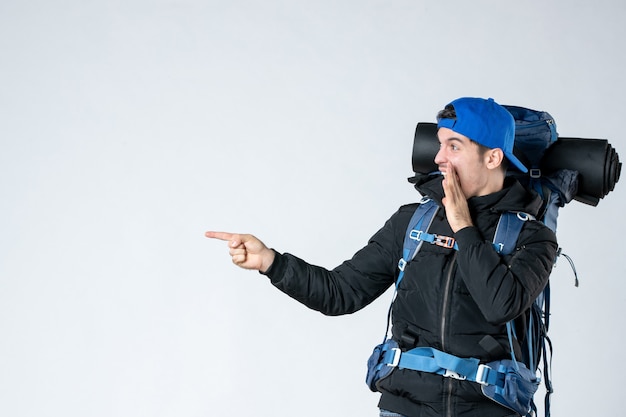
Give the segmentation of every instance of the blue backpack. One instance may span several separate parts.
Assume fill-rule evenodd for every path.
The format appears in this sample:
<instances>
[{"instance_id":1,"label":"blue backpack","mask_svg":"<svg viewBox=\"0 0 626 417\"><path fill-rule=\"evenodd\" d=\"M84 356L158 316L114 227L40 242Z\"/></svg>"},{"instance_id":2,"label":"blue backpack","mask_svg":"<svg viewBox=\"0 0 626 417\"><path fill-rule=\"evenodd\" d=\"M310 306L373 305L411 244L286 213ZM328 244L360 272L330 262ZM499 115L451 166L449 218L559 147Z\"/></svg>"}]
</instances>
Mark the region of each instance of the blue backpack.
<instances>
[{"instance_id":1,"label":"blue backpack","mask_svg":"<svg viewBox=\"0 0 626 417\"><path fill-rule=\"evenodd\" d=\"M548 287L532 306L526 339L527 343L522 345L523 362L517 361L514 355L513 340L516 336L512 322L507 323L507 330L512 358L483 364L477 358L459 358L433 348L421 347L402 352L396 341L389 337L391 310L391 305L388 314L387 328L383 342L375 348L368 361L368 371L366 382L372 391L377 391L377 383L390 374L395 367L435 373L452 378L473 381L480 384L484 395L524 416L537 409L532 399L540 383L540 379L536 375L540 357L544 360L544 379L546 387L546 411L549 407L549 395L553 392L549 376L548 346L551 354L551 345L547 335L547 320L549 301L549 289ZM424 243L433 244L451 249L457 249L456 241L452 238L429 233L428 229L439 208L434 201L424 197L412 217L404 239L403 256L398 263L399 273L395 286L396 290L403 278L406 265L413 259ZM525 222L535 218L525 213L506 212L501 215L492 244L497 252L503 255L512 253L515 249L517 238Z\"/></svg>"},{"instance_id":2,"label":"blue backpack","mask_svg":"<svg viewBox=\"0 0 626 417\"><path fill-rule=\"evenodd\" d=\"M402 353L395 341L389 337L391 310L390 306L385 337L382 343L376 347L368 361L368 371L366 382L372 391L377 391L377 382L387 376L397 367L441 374L442 376L473 381L480 384L484 395L524 416L530 415L537 410L533 397L541 381L537 374L538 366L543 362L542 374L546 392L544 409L546 417L550 416L550 396L553 392L551 377L552 344L547 334L549 325L550 290L549 283L530 308L525 338L526 342L522 346L522 363L516 360L513 347L513 339L517 337L512 321L506 324L512 358L485 364L474 358L459 358L432 348L416 348ZM541 163L545 153L558 140L555 121L548 113L514 106L504 106L514 117L516 124L515 142L516 154L529 169L528 174L512 173L522 184L538 193L542 197L543 205L537 219L543 222L556 233L558 210L577 194L577 171L562 169L547 176L541 173ZM409 224L404 240L403 255L398 264L399 272L396 282L396 291L403 277L406 264L413 259L424 243L434 244L452 249L458 249L453 238L432 234L427 231L438 209L437 204L427 198L422 198ZM525 213L508 212L501 215L492 243L498 253L505 255L513 252L520 232L525 222L536 218ZM576 271L570 258L563 254L572 267L578 287ZM433 126L429 124L428 128L432 134ZM562 254L560 248L557 256Z\"/></svg>"}]
</instances>

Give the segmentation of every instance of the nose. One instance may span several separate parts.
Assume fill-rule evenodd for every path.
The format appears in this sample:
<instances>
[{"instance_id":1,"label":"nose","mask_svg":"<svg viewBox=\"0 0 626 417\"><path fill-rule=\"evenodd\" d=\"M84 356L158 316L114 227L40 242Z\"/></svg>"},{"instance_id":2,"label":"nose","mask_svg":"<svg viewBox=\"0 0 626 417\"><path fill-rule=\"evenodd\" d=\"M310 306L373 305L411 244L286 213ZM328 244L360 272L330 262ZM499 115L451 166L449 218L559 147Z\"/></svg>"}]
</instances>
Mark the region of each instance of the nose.
<instances>
[{"instance_id":1,"label":"nose","mask_svg":"<svg viewBox=\"0 0 626 417\"><path fill-rule=\"evenodd\" d=\"M438 151L435 156L434 160L435 164L440 165L441 165L446 162L446 157L445 152L443 147L440 147Z\"/></svg>"}]
</instances>

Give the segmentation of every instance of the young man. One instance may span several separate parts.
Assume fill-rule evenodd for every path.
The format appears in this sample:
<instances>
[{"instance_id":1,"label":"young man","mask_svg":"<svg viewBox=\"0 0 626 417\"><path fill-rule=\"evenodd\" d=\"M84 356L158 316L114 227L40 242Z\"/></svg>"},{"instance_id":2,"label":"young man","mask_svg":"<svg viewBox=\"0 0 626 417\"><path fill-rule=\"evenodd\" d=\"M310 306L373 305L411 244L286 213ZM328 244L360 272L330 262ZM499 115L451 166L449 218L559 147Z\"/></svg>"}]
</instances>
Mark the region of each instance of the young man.
<instances>
[{"instance_id":1,"label":"young man","mask_svg":"<svg viewBox=\"0 0 626 417\"><path fill-rule=\"evenodd\" d=\"M525 172L526 168L513 154L514 120L506 110L491 99L461 98L454 101L437 115L440 149L435 158L441 174L425 177L415 185L420 193L436 201L440 207L429 229L430 233L455 238L459 250L435 245L424 245L413 260L407 264L393 307L393 337L403 351L418 347L430 347L463 358L479 358L483 363L510 357L506 323L515 318L517 326L524 326L529 307L546 285L557 251L556 236L540 222L526 221L513 254L502 256L498 254L491 243L501 212L520 211L536 216L542 199L505 174L508 165ZM206 237L228 241L232 261L240 267L259 271L268 276L274 286L311 308L328 315L337 315L353 313L369 304L396 281L407 226L417 205L402 206L354 257L332 270L312 265L290 254L276 252L251 235L207 231ZM470 417L517 416L514 412L485 397L479 384L425 372L396 368L390 375L379 381L381 415L398 415L411 417L444 416Z\"/></svg>"}]
</instances>

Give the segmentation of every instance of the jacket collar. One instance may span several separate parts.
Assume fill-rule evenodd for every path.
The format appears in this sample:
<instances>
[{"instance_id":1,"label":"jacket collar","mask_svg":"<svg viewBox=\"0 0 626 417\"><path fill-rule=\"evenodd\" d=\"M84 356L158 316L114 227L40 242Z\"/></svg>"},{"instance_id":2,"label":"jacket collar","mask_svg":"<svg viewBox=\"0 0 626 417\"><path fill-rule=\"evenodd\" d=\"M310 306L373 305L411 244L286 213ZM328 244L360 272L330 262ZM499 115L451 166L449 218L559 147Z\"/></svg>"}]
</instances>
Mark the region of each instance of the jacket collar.
<instances>
[{"instance_id":1,"label":"jacket collar","mask_svg":"<svg viewBox=\"0 0 626 417\"><path fill-rule=\"evenodd\" d=\"M494 193L485 196L473 197L468 200L468 204L472 213L481 212L487 210L494 212L517 211L525 212L534 216L538 214L542 204L541 198L536 192L528 190L518 181L511 177L506 177L503 189ZM422 177L415 184L415 188L423 195L433 199L442 207L441 201L444 195L442 184L443 177L441 174Z\"/></svg>"}]
</instances>

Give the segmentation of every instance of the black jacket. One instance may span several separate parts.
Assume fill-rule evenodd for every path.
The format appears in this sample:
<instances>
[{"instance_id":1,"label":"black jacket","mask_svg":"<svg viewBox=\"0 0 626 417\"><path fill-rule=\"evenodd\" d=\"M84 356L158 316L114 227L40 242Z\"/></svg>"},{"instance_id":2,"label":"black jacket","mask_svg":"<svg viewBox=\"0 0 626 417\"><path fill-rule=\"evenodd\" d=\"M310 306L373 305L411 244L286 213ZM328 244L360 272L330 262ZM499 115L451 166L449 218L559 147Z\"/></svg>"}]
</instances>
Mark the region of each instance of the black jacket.
<instances>
[{"instance_id":1,"label":"black jacket","mask_svg":"<svg viewBox=\"0 0 626 417\"><path fill-rule=\"evenodd\" d=\"M552 231L536 220L527 222L519 236L516 250L509 256L498 255L491 244L501 211L522 211L536 216L542 202L538 196L529 192L515 180L508 180L504 189L490 195L471 198L468 202L474 225L452 234L442 207L428 231L455 238L459 246L458 251L434 245L424 245L413 261L408 264L393 307L393 336L404 350L419 346L428 346L462 357L476 357L486 362L507 357L509 349L505 323L516 318L516 325L523 326L530 306L546 284L557 253L556 237ZM354 257L331 271L310 264L290 254L278 254L272 266L266 273L277 288L309 307L328 315L348 314L363 308L383 293L395 281L407 226L417 204L402 206ZM379 406L411 417L442 416L502 416L515 414L483 396L477 384L410 370L396 369L391 375L378 383L382 395ZM441 176L417 186L419 191L440 203L442 197Z\"/></svg>"}]
</instances>

